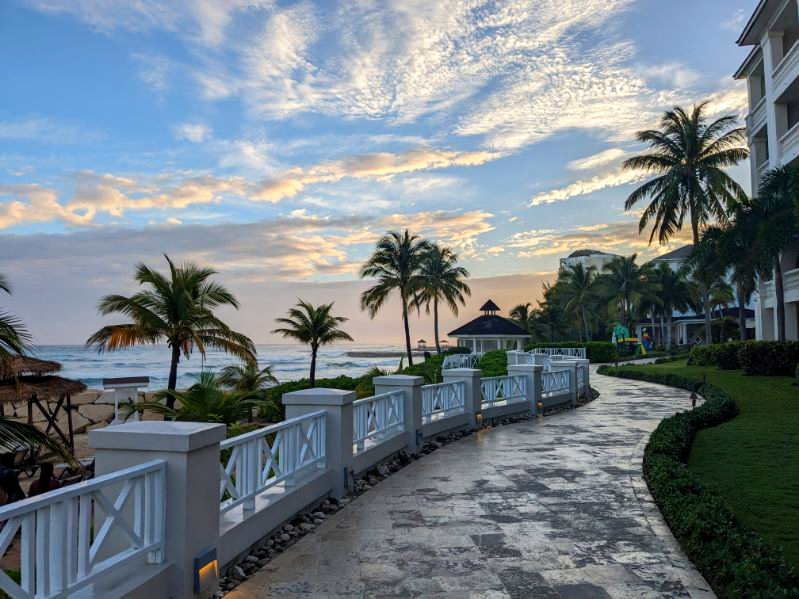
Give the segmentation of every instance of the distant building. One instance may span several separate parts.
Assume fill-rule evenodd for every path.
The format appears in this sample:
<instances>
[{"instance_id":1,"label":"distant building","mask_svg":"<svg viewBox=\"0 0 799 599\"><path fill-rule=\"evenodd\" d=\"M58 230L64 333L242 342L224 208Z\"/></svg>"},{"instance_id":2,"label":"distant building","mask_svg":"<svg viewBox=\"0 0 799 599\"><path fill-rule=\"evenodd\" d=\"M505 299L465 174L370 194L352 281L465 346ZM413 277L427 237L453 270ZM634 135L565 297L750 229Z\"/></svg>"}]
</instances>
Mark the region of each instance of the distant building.
<instances>
[{"instance_id":1,"label":"distant building","mask_svg":"<svg viewBox=\"0 0 799 599\"><path fill-rule=\"evenodd\" d=\"M571 253L569 256L560 259L560 268L572 266L578 264L582 264L585 269L592 266L596 269L597 273L602 273L605 266L618 256L618 255L590 249L581 249Z\"/></svg>"},{"instance_id":2,"label":"distant building","mask_svg":"<svg viewBox=\"0 0 799 599\"><path fill-rule=\"evenodd\" d=\"M764 174L771 169L781 166L799 167L799 11L795 0L761 0L750 17L737 41L738 45L752 48L750 53L736 72L734 78L747 81L749 107L746 124L750 154L752 190L756 191ZM784 290L786 340L799 340L799 243L795 243L783 252L780 261ZM773 279L769 281L760 280L758 286L758 301L756 306L757 338L771 340L777 339L776 297Z\"/></svg>"},{"instance_id":3,"label":"distant building","mask_svg":"<svg viewBox=\"0 0 799 599\"><path fill-rule=\"evenodd\" d=\"M496 314L500 309L490 298L480 309L483 315L450 332L447 336L457 339L457 345L470 348L473 352L478 353L498 349L523 350L525 344L530 338L529 333L513 322Z\"/></svg>"}]
</instances>

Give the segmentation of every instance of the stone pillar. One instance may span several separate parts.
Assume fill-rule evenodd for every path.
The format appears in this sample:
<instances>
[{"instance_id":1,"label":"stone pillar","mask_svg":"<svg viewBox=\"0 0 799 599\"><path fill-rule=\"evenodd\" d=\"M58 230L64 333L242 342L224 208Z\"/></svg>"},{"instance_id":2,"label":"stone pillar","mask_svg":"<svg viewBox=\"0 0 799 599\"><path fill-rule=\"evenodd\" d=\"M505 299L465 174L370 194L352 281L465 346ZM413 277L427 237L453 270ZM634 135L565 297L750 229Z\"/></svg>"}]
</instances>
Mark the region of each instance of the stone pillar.
<instances>
[{"instance_id":1,"label":"stone pillar","mask_svg":"<svg viewBox=\"0 0 799 599\"><path fill-rule=\"evenodd\" d=\"M541 400L543 368L541 365L527 364L522 365L508 365L508 375L524 375L526 378L526 387L527 399L530 405L530 413L537 413L537 403Z\"/></svg>"},{"instance_id":2,"label":"stone pillar","mask_svg":"<svg viewBox=\"0 0 799 599\"><path fill-rule=\"evenodd\" d=\"M373 380L376 395L396 391L403 391L403 405L405 428L407 439L407 451L413 454L417 453L422 443L422 386L424 382L422 376L401 375L375 376Z\"/></svg>"},{"instance_id":3,"label":"stone pillar","mask_svg":"<svg viewBox=\"0 0 799 599\"><path fill-rule=\"evenodd\" d=\"M480 380L481 378L481 370L470 368L458 368L443 370L443 379L445 383L456 381L464 381L465 389L465 412L469 416L468 423L470 428L481 428L481 410L482 400Z\"/></svg>"},{"instance_id":4,"label":"stone pillar","mask_svg":"<svg viewBox=\"0 0 799 599\"><path fill-rule=\"evenodd\" d=\"M580 366L576 360L561 360L557 362L557 368L560 369L564 368L569 370L570 374L570 403L571 407L576 407L578 394L577 379L577 370Z\"/></svg>"},{"instance_id":5,"label":"stone pillar","mask_svg":"<svg viewBox=\"0 0 799 599\"><path fill-rule=\"evenodd\" d=\"M219 484L220 442L225 438L226 428L223 424L164 421L141 421L89 431L89 443L96 451L95 474L99 476L157 459L166 461L166 499L163 505L165 522L165 562L174 566L170 579L168 596L178 598L208 596L207 590L201 595L194 595L194 558L210 548L216 551L219 541Z\"/></svg>"},{"instance_id":6,"label":"stone pillar","mask_svg":"<svg viewBox=\"0 0 799 599\"><path fill-rule=\"evenodd\" d=\"M583 369L585 386L584 391L586 394L586 398L590 392L590 366L589 368L590 361L589 359L577 358L576 361L578 364L578 368Z\"/></svg>"},{"instance_id":7,"label":"stone pillar","mask_svg":"<svg viewBox=\"0 0 799 599\"><path fill-rule=\"evenodd\" d=\"M290 419L319 411L325 411L325 455L326 467L334 472L333 496L339 498L345 496L349 483L349 477L353 456L353 413L352 404L356 396L355 392L335 389L313 388L287 393L282 396L282 402L286 409L286 418Z\"/></svg>"}]
</instances>

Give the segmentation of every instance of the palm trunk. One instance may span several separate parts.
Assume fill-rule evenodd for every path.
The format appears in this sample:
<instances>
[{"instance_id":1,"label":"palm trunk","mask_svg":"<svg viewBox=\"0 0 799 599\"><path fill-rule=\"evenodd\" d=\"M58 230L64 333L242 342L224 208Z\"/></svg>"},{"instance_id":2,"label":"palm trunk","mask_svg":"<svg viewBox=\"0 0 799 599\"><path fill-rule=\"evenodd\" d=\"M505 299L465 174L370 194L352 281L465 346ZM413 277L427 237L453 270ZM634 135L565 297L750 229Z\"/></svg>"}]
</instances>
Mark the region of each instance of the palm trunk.
<instances>
[{"instance_id":1,"label":"palm trunk","mask_svg":"<svg viewBox=\"0 0 799 599\"><path fill-rule=\"evenodd\" d=\"M586 342L590 342L591 338L590 335L590 331L584 305L581 306L582 317L585 329L586 338Z\"/></svg>"},{"instance_id":2,"label":"palm trunk","mask_svg":"<svg viewBox=\"0 0 799 599\"><path fill-rule=\"evenodd\" d=\"M312 346L312 356L310 370L310 383L311 389L315 387L316 364L317 356L317 347Z\"/></svg>"},{"instance_id":3,"label":"palm trunk","mask_svg":"<svg viewBox=\"0 0 799 599\"><path fill-rule=\"evenodd\" d=\"M660 334L661 344L666 348L666 334L665 329L664 314L662 309L660 316Z\"/></svg>"},{"instance_id":4,"label":"palm trunk","mask_svg":"<svg viewBox=\"0 0 799 599\"><path fill-rule=\"evenodd\" d=\"M783 342L786 340L785 309L783 278L779 256L776 257L775 264L775 272L774 276L777 317L777 337L778 341Z\"/></svg>"},{"instance_id":5,"label":"palm trunk","mask_svg":"<svg viewBox=\"0 0 799 599\"><path fill-rule=\"evenodd\" d=\"M167 388L170 390L176 390L177 370L180 358L180 345L176 343L172 347L172 351L168 384ZM166 400L166 404L168 408L173 409L175 401L174 397L168 396Z\"/></svg>"},{"instance_id":6,"label":"palm trunk","mask_svg":"<svg viewBox=\"0 0 799 599\"><path fill-rule=\"evenodd\" d=\"M408 360L408 365L413 366L411 343L409 325L408 313L407 300L403 293L402 298L403 321L406 345L406 349Z\"/></svg>"},{"instance_id":7,"label":"palm trunk","mask_svg":"<svg viewBox=\"0 0 799 599\"><path fill-rule=\"evenodd\" d=\"M746 318L746 314L745 299L742 287L740 284L736 286L736 291L738 307L739 329L739 337L741 341L747 341Z\"/></svg>"},{"instance_id":8,"label":"palm trunk","mask_svg":"<svg viewBox=\"0 0 799 599\"><path fill-rule=\"evenodd\" d=\"M653 349L658 346L657 345L656 326L655 311L653 307L651 314L652 337L653 345Z\"/></svg>"},{"instance_id":9,"label":"palm trunk","mask_svg":"<svg viewBox=\"0 0 799 599\"><path fill-rule=\"evenodd\" d=\"M437 355L441 353L439 337L439 325L438 306L437 295L433 299L434 330L435 342L436 349Z\"/></svg>"},{"instance_id":10,"label":"palm trunk","mask_svg":"<svg viewBox=\"0 0 799 599\"><path fill-rule=\"evenodd\" d=\"M670 311L666 317L667 321L667 348L669 351L672 347L672 315Z\"/></svg>"}]
</instances>

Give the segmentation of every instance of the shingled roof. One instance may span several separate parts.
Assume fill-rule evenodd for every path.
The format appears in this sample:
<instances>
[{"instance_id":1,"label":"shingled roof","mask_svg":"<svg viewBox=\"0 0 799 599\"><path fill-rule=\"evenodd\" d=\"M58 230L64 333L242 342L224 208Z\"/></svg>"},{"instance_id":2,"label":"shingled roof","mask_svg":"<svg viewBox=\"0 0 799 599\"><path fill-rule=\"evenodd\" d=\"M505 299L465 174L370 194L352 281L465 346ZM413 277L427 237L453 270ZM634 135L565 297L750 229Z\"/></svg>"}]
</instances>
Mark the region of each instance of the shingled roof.
<instances>
[{"instance_id":1,"label":"shingled roof","mask_svg":"<svg viewBox=\"0 0 799 599\"><path fill-rule=\"evenodd\" d=\"M481 336L495 336L499 337L518 336L530 337L528 332L511 321L498 315L491 314L487 314L479 317L450 332L448 335L454 337Z\"/></svg>"},{"instance_id":2,"label":"shingled roof","mask_svg":"<svg viewBox=\"0 0 799 599\"><path fill-rule=\"evenodd\" d=\"M690 256L693 249L693 245L689 244L676 249L672 251L657 257L652 260L654 262L660 261L679 260L686 260Z\"/></svg>"}]
</instances>

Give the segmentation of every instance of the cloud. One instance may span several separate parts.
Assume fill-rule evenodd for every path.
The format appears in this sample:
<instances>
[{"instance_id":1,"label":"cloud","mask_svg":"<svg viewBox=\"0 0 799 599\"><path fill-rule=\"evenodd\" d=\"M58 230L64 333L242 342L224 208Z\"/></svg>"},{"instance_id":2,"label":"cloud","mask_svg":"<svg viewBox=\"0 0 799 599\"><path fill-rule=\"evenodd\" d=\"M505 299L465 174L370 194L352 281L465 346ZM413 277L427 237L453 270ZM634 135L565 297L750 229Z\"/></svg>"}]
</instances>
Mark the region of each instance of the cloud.
<instances>
[{"instance_id":1,"label":"cloud","mask_svg":"<svg viewBox=\"0 0 799 599\"><path fill-rule=\"evenodd\" d=\"M193 143L201 143L211 138L212 136L212 130L208 125L201 123L195 123L185 122L174 125L173 132L177 139L184 139Z\"/></svg>"},{"instance_id":2,"label":"cloud","mask_svg":"<svg viewBox=\"0 0 799 599\"><path fill-rule=\"evenodd\" d=\"M98 133L72 124L62 123L46 117L31 116L8 120L0 120L0 139L19 140L42 142L50 144L72 144L96 141L102 137Z\"/></svg>"},{"instance_id":3,"label":"cloud","mask_svg":"<svg viewBox=\"0 0 799 599\"><path fill-rule=\"evenodd\" d=\"M588 179L576 181L564 187L537 194L532 198L529 205L534 206L564 201L573 197L587 195L606 188L619 186L634 183L649 178L649 174L638 171L624 170L620 167L607 172L598 174Z\"/></svg>"},{"instance_id":4,"label":"cloud","mask_svg":"<svg viewBox=\"0 0 799 599\"><path fill-rule=\"evenodd\" d=\"M487 221L495 215L484 211L474 211L466 212L437 210L410 214L394 214L384 217L379 221L382 227L401 230L408 229L416 233L442 241L461 251L465 256L470 257L474 256L479 236L494 230L494 226Z\"/></svg>"},{"instance_id":5,"label":"cloud","mask_svg":"<svg viewBox=\"0 0 799 599\"><path fill-rule=\"evenodd\" d=\"M739 34L747 20L749 12L742 8L739 8L727 19L720 23L720 27L723 29L733 31Z\"/></svg>"},{"instance_id":6,"label":"cloud","mask_svg":"<svg viewBox=\"0 0 799 599\"><path fill-rule=\"evenodd\" d=\"M596 168L605 166L611 163L615 163L621 160L627 153L620 148L610 148L587 157L570 161L566 166L572 170L592 170Z\"/></svg>"}]
</instances>

